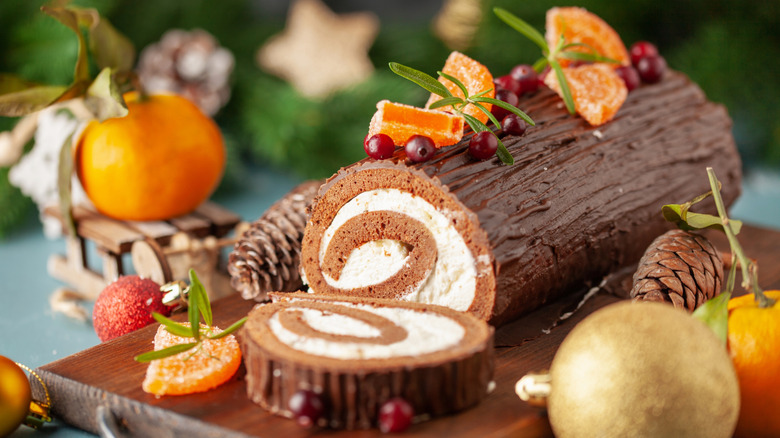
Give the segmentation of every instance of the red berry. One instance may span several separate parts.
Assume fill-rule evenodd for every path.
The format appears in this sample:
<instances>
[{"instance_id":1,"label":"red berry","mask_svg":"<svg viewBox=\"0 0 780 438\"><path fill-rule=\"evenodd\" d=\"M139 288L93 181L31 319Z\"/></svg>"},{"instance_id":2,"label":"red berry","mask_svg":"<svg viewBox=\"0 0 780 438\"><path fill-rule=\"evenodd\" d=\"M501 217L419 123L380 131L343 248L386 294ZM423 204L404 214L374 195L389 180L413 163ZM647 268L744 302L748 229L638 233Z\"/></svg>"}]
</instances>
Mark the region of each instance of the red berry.
<instances>
[{"instance_id":1,"label":"red berry","mask_svg":"<svg viewBox=\"0 0 780 438\"><path fill-rule=\"evenodd\" d=\"M163 295L160 289L160 285L149 279L144 279L136 275L121 276L121 277L107 286L99 295L95 302L93 310L93 326L100 340L104 342L144 327L155 322L152 316L152 312L157 312L166 316L170 315L172 308L161 303Z\"/></svg>"},{"instance_id":2,"label":"red berry","mask_svg":"<svg viewBox=\"0 0 780 438\"><path fill-rule=\"evenodd\" d=\"M511 70L510 74L520 85L520 91L518 95L525 93L530 93L535 92L538 88L538 76L532 66L525 64L521 64L516 66Z\"/></svg>"},{"instance_id":3,"label":"red berry","mask_svg":"<svg viewBox=\"0 0 780 438\"><path fill-rule=\"evenodd\" d=\"M496 93L495 98L516 107L519 103L519 99L517 95L513 92L505 89L499 89ZM503 119L506 116L511 112L497 105L493 105L491 109L491 113L499 120Z\"/></svg>"},{"instance_id":4,"label":"red berry","mask_svg":"<svg viewBox=\"0 0 780 438\"><path fill-rule=\"evenodd\" d=\"M469 143L469 153L475 158L482 160L488 159L495 155L498 145L498 139L491 131L483 131L473 135Z\"/></svg>"},{"instance_id":5,"label":"red berry","mask_svg":"<svg viewBox=\"0 0 780 438\"><path fill-rule=\"evenodd\" d=\"M637 88L640 84L640 78L638 73L636 69L632 66L621 66L615 69L615 71L623 80L629 92Z\"/></svg>"},{"instance_id":6,"label":"red berry","mask_svg":"<svg viewBox=\"0 0 780 438\"><path fill-rule=\"evenodd\" d=\"M319 419L323 416L325 410L323 401L317 393L311 390L302 389L297 391L289 400L288 407L299 425L306 428L309 428L316 424Z\"/></svg>"},{"instance_id":7,"label":"red berry","mask_svg":"<svg viewBox=\"0 0 780 438\"><path fill-rule=\"evenodd\" d=\"M657 56L659 53L656 46L649 42L645 41L640 41L635 43L631 46L629 51L632 64L636 67L641 59L645 58L649 56Z\"/></svg>"},{"instance_id":8,"label":"red berry","mask_svg":"<svg viewBox=\"0 0 780 438\"><path fill-rule=\"evenodd\" d=\"M386 159L392 157L395 149L395 145L391 137L382 133L377 133L364 141L364 149L367 155L375 159Z\"/></svg>"},{"instance_id":9,"label":"red berry","mask_svg":"<svg viewBox=\"0 0 780 438\"><path fill-rule=\"evenodd\" d=\"M512 92L516 94L520 94L521 88L520 83L510 75L504 75L494 79L494 83L496 86L497 90L504 89Z\"/></svg>"},{"instance_id":10,"label":"red berry","mask_svg":"<svg viewBox=\"0 0 780 438\"><path fill-rule=\"evenodd\" d=\"M546 86L545 81L546 76L550 73L551 69L549 65L545 67L543 71L538 74L538 78L537 81L538 87Z\"/></svg>"},{"instance_id":11,"label":"red berry","mask_svg":"<svg viewBox=\"0 0 780 438\"><path fill-rule=\"evenodd\" d=\"M523 135L527 127L526 122L520 117L515 114L510 114L503 118L501 125L502 132L508 135L514 135L518 136Z\"/></svg>"},{"instance_id":12,"label":"red berry","mask_svg":"<svg viewBox=\"0 0 780 438\"><path fill-rule=\"evenodd\" d=\"M655 56L649 56L641 59L637 65L637 72L644 83L655 83L661 80L667 68L666 60L662 57L657 55Z\"/></svg>"},{"instance_id":13,"label":"red berry","mask_svg":"<svg viewBox=\"0 0 780 438\"><path fill-rule=\"evenodd\" d=\"M435 153L436 149L433 140L428 137L420 135L412 135L404 146L407 157L413 162L423 162L429 160Z\"/></svg>"},{"instance_id":14,"label":"red berry","mask_svg":"<svg viewBox=\"0 0 780 438\"><path fill-rule=\"evenodd\" d=\"M395 433L405 431L411 424L414 414L412 406L406 401L398 396L389 400L382 405L379 412L379 428L384 433Z\"/></svg>"}]
</instances>

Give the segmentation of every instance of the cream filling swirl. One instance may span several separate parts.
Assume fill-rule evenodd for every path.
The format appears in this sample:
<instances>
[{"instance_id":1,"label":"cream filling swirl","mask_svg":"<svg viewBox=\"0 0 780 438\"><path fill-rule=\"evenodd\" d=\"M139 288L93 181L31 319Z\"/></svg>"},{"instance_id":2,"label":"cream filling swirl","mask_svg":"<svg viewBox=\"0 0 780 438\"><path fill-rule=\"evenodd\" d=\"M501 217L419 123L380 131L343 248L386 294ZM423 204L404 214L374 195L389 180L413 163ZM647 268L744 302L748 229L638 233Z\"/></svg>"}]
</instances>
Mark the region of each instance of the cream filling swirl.
<instances>
[{"instance_id":1,"label":"cream filling swirl","mask_svg":"<svg viewBox=\"0 0 780 438\"><path fill-rule=\"evenodd\" d=\"M376 211L392 211L406 215L424 224L432 234L436 243L437 255L435 265L427 278L420 285L409 285L401 298L408 301L441 305L460 311L467 311L475 298L476 276L476 266L474 258L461 235L447 216L422 198L397 189L387 188L363 192L346 203L337 213L323 235L319 252L320 264L324 259L326 251L336 231L349 220L364 213ZM352 250L338 280L323 272L324 279L330 286L346 290L379 283L393 276L408 260L407 249L403 243L392 240L384 239L370 242Z\"/></svg>"}]
</instances>

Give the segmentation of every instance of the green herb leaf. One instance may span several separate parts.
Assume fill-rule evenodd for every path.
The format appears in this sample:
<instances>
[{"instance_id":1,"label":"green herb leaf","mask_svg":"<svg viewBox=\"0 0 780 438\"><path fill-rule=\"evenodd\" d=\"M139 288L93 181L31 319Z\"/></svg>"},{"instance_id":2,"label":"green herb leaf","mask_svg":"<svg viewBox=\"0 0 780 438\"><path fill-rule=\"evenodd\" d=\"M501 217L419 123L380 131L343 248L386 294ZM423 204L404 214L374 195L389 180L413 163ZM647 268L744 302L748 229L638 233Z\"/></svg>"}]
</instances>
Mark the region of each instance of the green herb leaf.
<instances>
[{"instance_id":1,"label":"green herb leaf","mask_svg":"<svg viewBox=\"0 0 780 438\"><path fill-rule=\"evenodd\" d=\"M532 67L537 73L540 73L548 66L549 62L547 58L543 57L542 57L535 62Z\"/></svg>"},{"instance_id":2,"label":"green herb leaf","mask_svg":"<svg viewBox=\"0 0 780 438\"><path fill-rule=\"evenodd\" d=\"M480 103L476 102L469 102L473 105L489 118L489 120L498 128L502 125L500 123L497 119L487 108Z\"/></svg>"},{"instance_id":3,"label":"green herb leaf","mask_svg":"<svg viewBox=\"0 0 780 438\"><path fill-rule=\"evenodd\" d=\"M560 86L561 87L562 97L569 113L573 115L576 111L575 107L569 86L560 64L557 60L550 60L550 64L552 68L555 72Z\"/></svg>"},{"instance_id":4,"label":"green herb leaf","mask_svg":"<svg viewBox=\"0 0 780 438\"><path fill-rule=\"evenodd\" d=\"M666 220L675 224L681 229L687 231L698 230L707 228L721 231L725 231L722 220L718 217L713 215L690 212L684 209L684 204L670 204L662 206L662 214ZM729 220L729 224L732 232L736 235L740 232L742 226L742 222L737 220Z\"/></svg>"},{"instance_id":5,"label":"green herb leaf","mask_svg":"<svg viewBox=\"0 0 780 438\"><path fill-rule=\"evenodd\" d=\"M545 54L545 55L551 51L544 37L538 31L523 20L502 8L497 7L493 9L496 16L510 26L525 36L540 47Z\"/></svg>"},{"instance_id":6,"label":"green herb leaf","mask_svg":"<svg viewBox=\"0 0 780 438\"><path fill-rule=\"evenodd\" d=\"M199 304L200 300L197 296L200 292L191 287L190 288L188 298L188 319L190 323L190 336L194 338L196 341L200 341L200 317Z\"/></svg>"},{"instance_id":7,"label":"green herb leaf","mask_svg":"<svg viewBox=\"0 0 780 438\"><path fill-rule=\"evenodd\" d=\"M514 159L513 157L500 139L498 139L498 147L496 153L498 157L504 164L509 165L514 165Z\"/></svg>"},{"instance_id":8,"label":"green herb leaf","mask_svg":"<svg viewBox=\"0 0 780 438\"><path fill-rule=\"evenodd\" d=\"M441 71L436 72L444 78L450 81L456 85L462 92L464 96L468 97L469 93L467 87L457 78Z\"/></svg>"},{"instance_id":9,"label":"green herb leaf","mask_svg":"<svg viewBox=\"0 0 780 438\"><path fill-rule=\"evenodd\" d=\"M71 180L73 173L73 157L71 152L72 146L72 133L65 140L61 147L58 162L58 173L57 177L60 213L69 236L74 237L77 235L75 222L72 211Z\"/></svg>"},{"instance_id":10,"label":"green herb leaf","mask_svg":"<svg viewBox=\"0 0 780 438\"><path fill-rule=\"evenodd\" d=\"M420 71L395 62L390 62L389 66L392 71L402 77L415 83L430 92L443 97L451 97L452 95L450 91L441 83L426 73Z\"/></svg>"},{"instance_id":11,"label":"green herb leaf","mask_svg":"<svg viewBox=\"0 0 780 438\"><path fill-rule=\"evenodd\" d=\"M219 339L233 333L241 327L246 321L248 317L244 317L233 324L221 332L217 334L208 336L208 338L213 340L215 339Z\"/></svg>"},{"instance_id":12,"label":"green herb leaf","mask_svg":"<svg viewBox=\"0 0 780 438\"><path fill-rule=\"evenodd\" d=\"M428 108L431 109L436 109L447 106L453 106L463 104L464 100L458 97L453 96L451 97L446 97L432 103Z\"/></svg>"},{"instance_id":13,"label":"green herb leaf","mask_svg":"<svg viewBox=\"0 0 780 438\"><path fill-rule=\"evenodd\" d=\"M462 114L464 118L467 123L475 133L477 132L490 131L490 129L482 122L476 118L468 114Z\"/></svg>"},{"instance_id":14,"label":"green herb leaf","mask_svg":"<svg viewBox=\"0 0 780 438\"><path fill-rule=\"evenodd\" d=\"M692 312L693 317L705 323L716 335L724 345L726 344L728 329L727 331L728 321L728 304L731 294L727 292L723 292L703 304Z\"/></svg>"},{"instance_id":15,"label":"green herb leaf","mask_svg":"<svg viewBox=\"0 0 780 438\"><path fill-rule=\"evenodd\" d=\"M139 362L150 362L150 361L172 356L182 352L187 351L200 344L200 342L191 342L193 343L180 344L174 345L161 350L157 350L148 352L135 356L135 360Z\"/></svg>"},{"instance_id":16,"label":"green herb leaf","mask_svg":"<svg viewBox=\"0 0 780 438\"><path fill-rule=\"evenodd\" d=\"M486 94L492 91L495 88L491 88L484 90L469 97L469 99L478 98L478 97L482 97Z\"/></svg>"},{"instance_id":17,"label":"green herb leaf","mask_svg":"<svg viewBox=\"0 0 780 438\"><path fill-rule=\"evenodd\" d=\"M184 337L191 337L192 334L191 329L192 328L178 323L168 318L163 315L153 311L152 315L155 320L160 323L163 324L168 332L177 336Z\"/></svg>"},{"instance_id":18,"label":"green herb leaf","mask_svg":"<svg viewBox=\"0 0 780 438\"><path fill-rule=\"evenodd\" d=\"M492 98L480 97L474 97L469 100L477 102L489 103L500 107L505 109L520 117L524 120L531 126L535 126L535 122L528 115L518 108L506 102L496 99Z\"/></svg>"},{"instance_id":19,"label":"green herb leaf","mask_svg":"<svg viewBox=\"0 0 780 438\"><path fill-rule=\"evenodd\" d=\"M198 308L199 311L203 317L205 324L209 327L213 325L213 319L212 312L208 296L202 283L200 282L193 268L189 270L190 284L190 301L197 300Z\"/></svg>"},{"instance_id":20,"label":"green herb leaf","mask_svg":"<svg viewBox=\"0 0 780 438\"><path fill-rule=\"evenodd\" d=\"M580 52L572 51L562 51L558 53L558 58L561 58L571 60L590 62L600 62L617 64L619 61L596 54Z\"/></svg>"}]
</instances>

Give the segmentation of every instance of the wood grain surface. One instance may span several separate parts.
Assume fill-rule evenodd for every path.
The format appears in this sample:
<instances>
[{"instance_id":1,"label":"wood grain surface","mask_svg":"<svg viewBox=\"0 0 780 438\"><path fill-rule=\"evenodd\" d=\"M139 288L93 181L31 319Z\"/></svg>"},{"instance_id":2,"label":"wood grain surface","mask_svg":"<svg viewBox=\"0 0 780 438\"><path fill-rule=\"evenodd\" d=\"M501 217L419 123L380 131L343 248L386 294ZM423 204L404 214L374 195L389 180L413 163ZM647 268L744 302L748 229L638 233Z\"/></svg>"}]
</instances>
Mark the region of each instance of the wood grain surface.
<instances>
[{"instance_id":1,"label":"wood grain surface","mask_svg":"<svg viewBox=\"0 0 780 438\"><path fill-rule=\"evenodd\" d=\"M48 364L36 370L48 386L52 399L52 414L70 424L94 433L100 432L96 414L100 406L107 408L124 436L174 436L203 437L219 436L300 437L317 435L371 437L382 435L377 429L362 431L338 431L322 429L302 429L293 421L270 414L247 400L243 368L227 383L207 393L157 398L142 391L141 384L147 365L135 362L132 357L151 348L156 329L154 325ZM495 390L478 406L455 415L437 418L414 425L405 433L409 436L434 436L491 438L509 436L544 437L552 435L544 410L527 405L514 394L514 383L526 373L549 367L558 345L576 323L595 310L624 297L630 284L630 271L610 276L606 285L569 318L558 323L558 316L575 308L588 284L565 299L548 305L514 323L502 327L497 333ZM780 289L780 232L746 225L739 238L748 256L758 261L761 286L765 289ZM233 294L214 303L215 324L223 327L246 314L254 304ZM707 232L717 249L728 253L727 241L719 233ZM42 395L40 385L32 384L36 398Z\"/></svg>"}]
</instances>

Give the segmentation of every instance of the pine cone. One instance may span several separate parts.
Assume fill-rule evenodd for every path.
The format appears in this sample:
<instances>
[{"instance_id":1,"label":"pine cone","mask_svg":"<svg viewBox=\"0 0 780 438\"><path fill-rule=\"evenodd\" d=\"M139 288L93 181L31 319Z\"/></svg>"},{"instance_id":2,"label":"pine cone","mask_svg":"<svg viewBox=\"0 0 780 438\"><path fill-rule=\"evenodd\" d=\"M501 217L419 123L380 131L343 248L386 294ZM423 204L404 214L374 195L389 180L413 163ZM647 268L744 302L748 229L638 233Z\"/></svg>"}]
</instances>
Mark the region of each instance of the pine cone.
<instances>
[{"instance_id":1,"label":"pine cone","mask_svg":"<svg viewBox=\"0 0 780 438\"><path fill-rule=\"evenodd\" d=\"M260 301L266 300L266 293L270 291L297 291L302 285L299 269L301 242L308 217L308 207L312 202L322 181L308 181L298 186L274 204L242 234L229 255L227 268L231 278L231 285L242 294L242 298Z\"/></svg>"},{"instance_id":2,"label":"pine cone","mask_svg":"<svg viewBox=\"0 0 780 438\"><path fill-rule=\"evenodd\" d=\"M194 103L205 113L212 116L227 103L230 97L230 89L229 78L234 68L234 58L231 52L220 46L213 36L205 31L197 29L190 32L177 29L166 31L159 42L147 46L141 53L137 70L141 83L148 92L170 92L182 95Z\"/></svg>"},{"instance_id":3,"label":"pine cone","mask_svg":"<svg viewBox=\"0 0 780 438\"><path fill-rule=\"evenodd\" d=\"M633 277L633 287L629 295L635 300L670 302L677 308L684 308L690 312L719 293L724 279L723 268L723 261L720 254L704 236L680 230L671 230L660 236L652 242L639 262L638 268Z\"/></svg>"}]
</instances>

